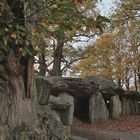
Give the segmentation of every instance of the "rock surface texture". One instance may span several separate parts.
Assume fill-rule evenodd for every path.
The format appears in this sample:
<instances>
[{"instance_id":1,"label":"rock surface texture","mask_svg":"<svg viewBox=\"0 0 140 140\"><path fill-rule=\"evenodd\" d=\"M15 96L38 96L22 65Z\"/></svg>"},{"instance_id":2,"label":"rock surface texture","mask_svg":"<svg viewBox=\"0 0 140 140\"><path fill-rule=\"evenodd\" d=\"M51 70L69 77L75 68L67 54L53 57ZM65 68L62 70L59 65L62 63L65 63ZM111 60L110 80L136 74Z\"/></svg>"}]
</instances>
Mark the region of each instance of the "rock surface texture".
<instances>
[{"instance_id":1,"label":"rock surface texture","mask_svg":"<svg viewBox=\"0 0 140 140\"><path fill-rule=\"evenodd\" d=\"M134 102L136 114L137 116L140 112L140 110L138 102L135 98Z\"/></svg>"},{"instance_id":2,"label":"rock surface texture","mask_svg":"<svg viewBox=\"0 0 140 140\"><path fill-rule=\"evenodd\" d=\"M109 118L109 114L108 110L106 106L106 104L103 98L101 93L99 92L97 93L92 95L89 100L89 116L91 123L100 122L107 121Z\"/></svg>"},{"instance_id":3,"label":"rock surface texture","mask_svg":"<svg viewBox=\"0 0 140 140\"><path fill-rule=\"evenodd\" d=\"M83 79L77 78L63 77L55 76L53 77L46 77L46 80L50 82L53 86L53 90L52 94L56 96L61 93L66 92L74 96L75 97L80 96L78 97L83 97L88 96L94 93L98 90L98 85L95 85L91 84L87 81Z\"/></svg>"},{"instance_id":4,"label":"rock surface texture","mask_svg":"<svg viewBox=\"0 0 140 140\"><path fill-rule=\"evenodd\" d=\"M119 98L119 95L116 95L111 97L111 102L110 100L111 104L111 107L112 111L111 112L113 113L111 114L113 119L117 119L121 117L122 113L122 104Z\"/></svg>"},{"instance_id":5,"label":"rock surface texture","mask_svg":"<svg viewBox=\"0 0 140 140\"><path fill-rule=\"evenodd\" d=\"M57 110L63 110L68 108L72 105L64 99L60 98L61 97L56 97L52 95L51 95L49 99L48 103L51 107L52 109Z\"/></svg>"},{"instance_id":6,"label":"rock surface texture","mask_svg":"<svg viewBox=\"0 0 140 140\"><path fill-rule=\"evenodd\" d=\"M65 128L62 123L56 115L51 109L50 107L46 106L45 108L44 106L43 110L41 106L38 111L39 124L41 128L47 136L49 140L53 139L54 140L66 140L67 136L66 137L66 132Z\"/></svg>"},{"instance_id":7,"label":"rock surface texture","mask_svg":"<svg viewBox=\"0 0 140 140\"><path fill-rule=\"evenodd\" d=\"M98 77L87 77L85 80L89 82L90 84L95 85L97 86L98 84L98 89L102 94L105 99L107 99L114 95L115 95L115 91L118 87L113 81Z\"/></svg>"},{"instance_id":8,"label":"rock surface texture","mask_svg":"<svg viewBox=\"0 0 140 140\"><path fill-rule=\"evenodd\" d=\"M36 80L36 85L37 95L37 99L38 101L37 102L42 105L46 105L48 102L50 93L51 93L52 88L52 84L46 80L42 77L37 77Z\"/></svg>"},{"instance_id":9,"label":"rock surface texture","mask_svg":"<svg viewBox=\"0 0 140 140\"><path fill-rule=\"evenodd\" d=\"M73 96L70 95L66 93L62 93L57 97L51 95L49 101L48 100L48 105L50 106L52 110L56 111L56 114L59 114L60 119L62 122L64 126L71 126L73 124L73 120L74 106L74 100Z\"/></svg>"},{"instance_id":10,"label":"rock surface texture","mask_svg":"<svg viewBox=\"0 0 140 140\"><path fill-rule=\"evenodd\" d=\"M128 103L128 99L123 97L122 100L122 115L124 116L128 116L129 114L129 108Z\"/></svg>"},{"instance_id":11,"label":"rock surface texture","mask_svg":"<svg viewBox=\"0 0 140 140\"><path fill-rule=\"evenodd\" d=\"M64 126L72 126L73 122L74 108L74 98L70 95L66 93L61 93L58 97L64 101L68 102L70 105L68 109L65 109L61 111L61 119Z\"/></svg>"}]
</instances>

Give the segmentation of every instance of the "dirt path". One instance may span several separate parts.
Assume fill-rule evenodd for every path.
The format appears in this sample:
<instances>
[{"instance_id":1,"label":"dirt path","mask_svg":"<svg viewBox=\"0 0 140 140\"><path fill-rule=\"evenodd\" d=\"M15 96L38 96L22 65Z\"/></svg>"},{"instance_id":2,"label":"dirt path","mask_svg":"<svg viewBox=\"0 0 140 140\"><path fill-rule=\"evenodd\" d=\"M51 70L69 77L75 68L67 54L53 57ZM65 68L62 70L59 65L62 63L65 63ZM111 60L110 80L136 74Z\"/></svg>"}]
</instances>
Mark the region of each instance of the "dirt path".
<instances>
[{"instance_id":1,"label":"dirt path","mask_svg":"<svg viewBox=\"0 0 140 140\"><path fill-rule=\"evenodd\" d=\"M123 132L115 131L117 132L113 131L90 131L86 129L80 128L74 128L73 126L72 133L74 135L79 136L83 138L87 138L89 140L140 140L140 132Z\"/></svg>"},{"instance_id":2,"label":"dirt path","mask_svg":"<svg viewBox=\"0 0 140 140\"><path fill-rule=\"evenodd\" d=\"M83 138L87 138L89 140L117 140L115 139L113 138L115 137L108 135L107 135L103 133L104 134L97 132L93 131L89 131L89 130L83 128L79 128L73 127L72 130L72 135L74 135L79 136Z\"/></svg>"},{"instance_id":3,"label":"dirt path","mask_svg":"<svg viewBox=\"0 0 140 140\"><path fill-rule=\"evenodd\" d=\"M140 140L140 132L121 132L115 131L117 132L113 131L105 131L101 133L104 133L108 135L111 135L117 138L120 138L120 140Z\"/></svg>"},{"instance_id":4,"label":"dirt path","mask_svg":"<svg viewBox=\"0 0 140 140\"><path fill-rule=\"evenodd\" d=\"M87 138L90 140L140 140L140 116L130 116L126 118L122 118L118 120L110 120L107 122L95 124L82 123L78 122L79 123L73 123L75 124L72 129L72 132L75 136L76 135Z\"/></svg>"}]
</instances>

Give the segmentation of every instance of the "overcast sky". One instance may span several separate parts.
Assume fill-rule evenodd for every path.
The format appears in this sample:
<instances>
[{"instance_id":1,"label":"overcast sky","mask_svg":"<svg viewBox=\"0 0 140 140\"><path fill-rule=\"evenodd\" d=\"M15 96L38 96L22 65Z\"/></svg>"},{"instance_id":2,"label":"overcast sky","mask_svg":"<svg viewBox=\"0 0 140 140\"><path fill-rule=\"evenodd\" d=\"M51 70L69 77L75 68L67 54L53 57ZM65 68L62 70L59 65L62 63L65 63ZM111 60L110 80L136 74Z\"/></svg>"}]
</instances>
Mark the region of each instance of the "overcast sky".
<instances>
[{"instance_id":1,"label":"overcast sky","mask_svg":"<svg viewBox=\"0 0 140 140\"><path fill-rule=\"evenodd\" d=\"M106 16L110 14L111 12L111 8L114 7L114 1L116 0L101 0L103 1L98 4L98 8L100 9L102 15Z\"/></svg>"},{"instance_id":2,"label":"overcast sky","mask_svg":"<svg viewBox=\"0 0 140 140\"><path fill-rule=\"evenodd\" d=\"M101 12L101 15L106 16L108 16L111 12L111 8L116 6L114 6L114 1L120 1L118 0L102 0L102 2L101 2L97 5L97 9L98 7ZM92 42L96 39L94 38L92 39L87 43L88 42L78 42L74 43L73 42L74 46L79 47L77 46L81 47L82 45L85 46L88 44L92 44L90 43ZM83 41L84 40L88 38L83 37Z\"/></svg>"}]
</instances>

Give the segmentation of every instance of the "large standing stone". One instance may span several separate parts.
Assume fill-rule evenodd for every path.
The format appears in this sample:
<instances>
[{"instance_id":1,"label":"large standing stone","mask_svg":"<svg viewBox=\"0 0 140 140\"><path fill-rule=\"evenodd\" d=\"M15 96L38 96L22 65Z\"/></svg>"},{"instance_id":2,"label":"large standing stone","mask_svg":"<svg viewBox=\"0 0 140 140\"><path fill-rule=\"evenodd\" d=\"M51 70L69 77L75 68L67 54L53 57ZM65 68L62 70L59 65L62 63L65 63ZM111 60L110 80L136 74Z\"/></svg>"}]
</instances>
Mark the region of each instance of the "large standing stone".
<instances>
[{"instance_id":1,"label":"large standing stone","mask_svg":"<svg viewBox=\"0 0 140 140\"><path fill-rule=\"evenodd\" d=\"M66 93L61 93L58 97L63 101L64 101L70 104L69 108L62 110L61 111L61 119L64 126L71 126L73 124L73 120L74 108L74 100L73 96L70 95Z\"/></svg>"},{"instance_id":2,"label":"large standing stone","mask_svg":"<svg viewBox=\"0 0 140 140\"><path fill-rule=\"evenodd\" d=\"M59 96L57 97L51 95L49 99L48 104L51 108L52 109L56 112L56 115L57 113L59 117L60 115L60 120L61 120L64 126L71 126L73 122L74 105L74 100L73 96L72 96L68 94L63 92L64 93L59 94Z\"/></svg>"},{"instance_id":3,"label":"large standing stone","mask_svg":"<svg viewBox=\"0 0 140 140\"><path fill-rule=\"evenodd\" d=\"M60 97L56 97L52 95L51 94L48 102L48 103L51 107L52 109L57 110L61 110L68 109L71 105L72 104L65 99L63 99L59 96Z\"/></svg>"},{"instance_id":4,"label":"large standing stone","mask_svg":"<svg viewBox=\"0 0 140 140\"><path fill-rule=\"evenodd\" d=\"M134 100L135 108L136 114L137 116L140 112L139 105L138 106L138 101L136 100Z\"/></svg>"},{"instance_id":5,"label":"large standing stone","mask_svg":"<svg viewBox=\"0 0 140 140\"><path fill-rule=\"evenodd\" d=\"M122 114L123 116L127 116L127 100L124 96L122 99Z\"/></svg>"},{"instance_id":6,"label":"large standing stone","mask_svg":"<svg viewBox=\"0 0 140 140\"><path fill-rule=\"evenodd\" d=\"M98 93L92 95L89 100L89 116L91 123L99 122L101 121L105 121L109 119L109 113L105 102L103 98L101 93L100 92L96 92Z\"/></svg>"},{"instance_id":7,"label":"large standing stone","mask_svg":"<svg viewBox=\"0 0 140 140\"><path fill-rule=\"evenodd\" d=\"M45 79L43 78L45 77L37 77L36 79L36 83L37 95L38 103L41 105L46 105L48 102L50 93L51 93L52 88L52 84L50 83Z\"/></svg>"},{"instance_id":8,"label":"large standing stone","mask_svg":"<svg viewBox=\"0 0 140 140\"><path fill-rule=\"evenodd\" d=\"M138 102L140 99L140 93L136 91L124 91L126 92L122 92L120 95L120 96L122 99L123 114L124 115L128 115L133 114L131 115L135 114L139 114L139 110L140 111L138 106Z\"/></svg>"},{"instance_id":9,"label":"large standing stone","mask_svg":"<svg viewBox=\"0 0 140 140\"><path fill-rule=\"evenodd\" d=\"M130 115L131 111L130 108L130 104L129 99L128 99L125 97L123 97L122 100L122 114L123 116L127 116Z\"/></svg>"},{"instance_id":10,"label":"large standing stone","mask_svg":"<svg viewBox=\"0 0 140 140\"><path fill-rule=\"evenodd\" d=\"M130 112L131 115L135 115L136 113L134 100L129 99Z\"/></svg>"},{"instance_id":11,"label":"large standing stone","mask_svg":"<svg viewBox=\"0 0 140 140\"><path fill-rule=\"evenodd\" d=\"M111 104L111 110L112 108L111 112L112 118L116 119L120 118L120 117L122 113L122 106L121 102L119 98L119 95L117 95L112 97L111 98L111 102L110 100Z\"/></svg>"}]
</instances>

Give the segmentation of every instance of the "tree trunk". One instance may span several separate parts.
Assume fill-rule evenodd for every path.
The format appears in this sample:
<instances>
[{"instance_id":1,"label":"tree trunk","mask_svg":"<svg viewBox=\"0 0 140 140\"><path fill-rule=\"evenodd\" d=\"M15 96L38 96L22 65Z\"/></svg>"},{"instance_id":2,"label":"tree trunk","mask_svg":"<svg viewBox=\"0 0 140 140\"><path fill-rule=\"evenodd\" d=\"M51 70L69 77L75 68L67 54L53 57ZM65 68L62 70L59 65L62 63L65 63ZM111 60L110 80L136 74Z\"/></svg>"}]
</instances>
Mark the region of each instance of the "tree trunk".
<instances>
[{"instance_id":1,"label":"tree trunk","mask_svg":"<svg viewBox=\"0 0 140 140\"><path fill-rule=\"evenodd\" d=\"M138 80L138 89L140 92L140 61L138 64L138 74L137 72Z\"/></svg>"},{"instance_id":2,"label":"tree trunk","mask_svg":"<svg viewBox=\"0 0 140 140\"><path fill-rule=\"evenodd\" d=\"M51 76L62 76L61 65L62 55L63 47L64 43L63 40L58 40L57 42L57 46L54 53L53 68L51 74Z\"/></svg>"},{"instance_id":3,"label":"tree trunk","mask_svg":"<svg viewBox=\"0 0 140 140\"><path fill-rule=\"evenodd\" d=\"M39 75L44 76L46 75L46 71L47 67L45 59L45 50L42 50L41 55L40 57L39 55Z\"/></svg>"},{"instance_id":4,"label":"tree trunk","mask_svg":"<svg viewBox=\"0 0 140 140\"><path fill-rule=\"evenodd\" d=\"M138 91L137 78L137 73L135 68L134 71L134 80L135 90Z\"/></svg>"},{"instance_id":5,"label":"tree trunk","mask_svg":"<svg viewBox=\"0 0 140 140\"><path fill-rule=\"evenodd\" d=\"M10 56L7 61L6 73L5 77L7 82L3 90L0 91L0 125L6 125L11 128L15 128L15 127L20 125L24 123L25 124L32 125L34 120L34 115L31 103L31 99L27 98L26 98L24 82L23 75L22 67L19 62L17 58L14 56Z\"/></svg>"},{"instance_id":6,"label":"tree trunk","mask_svg":"<svg viewBox=\"0 0 140 140\"><path fill-rule=\"evenodd\" d=\"M120 81L122 81L119 77L118 79L118 84L119 88L122 88L122 82Z\"/></svg>"},{"instance_id":7,"label":"tree trunk","mask_svg":"<svg viewBox=\"0 0 140 140\"><path fill-rule=\"evenodd\" d=\"M24 123L25 124L31 125L33 124L35 119L34 120L35 115L33 111L32 106L31 97L32 88L33 80L33 62L31 58L27 57L28 58L22 57L22 60L19 55L18 57L19 49L19 48L24 46L18 46L14 48L12 45L13 45L17 46L11 42L10 41L9 46L10 46L8 52L6 62L4 63L5 67L5 74L1 76L4 77L6 82L5 86L1 89L0 94L0 125L6 125L10 128L14 128ZM11 8L12 13L13 12L15 19L13 26L13 30L17 31L16 30L16 25L19 24L17 25L25 26L24 22L24 8L23 4L24 3L19 0L7 0L7 2Z\"/></svg>"},{"instance_id":8,"label":"tree trunk","mask_svg":"<svg viewBox=\"0 0 140 140\"><path fill-rule=\"evenodd\" d=\"M126 77L125 80L125 85L127 90L129 91L130 89L130 77Z\"/></svg>"},{"instance_id":9,"label":"tree trunk","mask_svg":"<svg viewBox=\"0 0 140 140\"><path fill-rule=\"evenodd\" d=\"M138 75L138 91L140 91L140 72Z\"/></svg>"}]
</instances>

